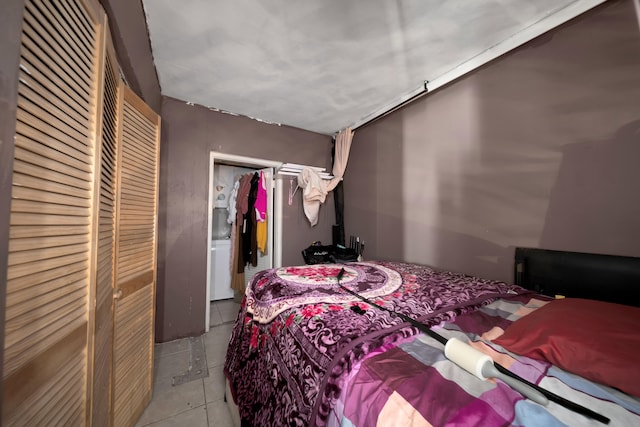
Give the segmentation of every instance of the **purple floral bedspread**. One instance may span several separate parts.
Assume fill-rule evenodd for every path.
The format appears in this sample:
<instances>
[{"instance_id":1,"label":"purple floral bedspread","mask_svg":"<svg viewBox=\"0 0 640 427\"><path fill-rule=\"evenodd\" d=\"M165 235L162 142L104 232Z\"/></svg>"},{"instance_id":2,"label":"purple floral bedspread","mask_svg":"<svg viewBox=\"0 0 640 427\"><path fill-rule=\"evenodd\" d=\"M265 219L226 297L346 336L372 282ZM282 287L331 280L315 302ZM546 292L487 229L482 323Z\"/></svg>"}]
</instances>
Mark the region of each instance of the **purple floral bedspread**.
<instances>
[{"instance_id":1,"label":"purple floral bedspread","mask_svg":"<svg viewBox=\"0 0 640 427\"><path fill-rule=\"evenodd\" d=\"M247 289L231 337L224 368L243 421L255 426L294 425L324 425L342 390L346 376L354 365L372 351L382 346L391 346L419 332L391 314L372 307L339 288L336 277L341 268L346 269L340 283L377 304L412 317L428 325L436 325L477 309L501 297L528 292L522 288L504 283L448 272L441 272L414 264L383 262L358 263L289 267L262 271L253 278Z\"/></svg>"}]
</instances>

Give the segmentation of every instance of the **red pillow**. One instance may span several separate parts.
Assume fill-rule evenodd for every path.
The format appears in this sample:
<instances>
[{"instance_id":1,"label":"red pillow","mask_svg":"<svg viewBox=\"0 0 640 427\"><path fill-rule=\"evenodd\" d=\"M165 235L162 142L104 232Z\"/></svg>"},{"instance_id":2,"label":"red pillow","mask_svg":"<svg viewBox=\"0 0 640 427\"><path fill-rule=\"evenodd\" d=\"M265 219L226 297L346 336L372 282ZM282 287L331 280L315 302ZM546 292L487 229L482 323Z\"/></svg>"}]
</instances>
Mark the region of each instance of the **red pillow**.
<instances>
[{"instance_id":1,"label":"red pillow","mask_svg":"<svg viewBox=\"0 0 640 427\"><path fill-rule=\"evenodd\" d=\"M590 380L617 388L631 395L640 396L640 370L637 365L640 358L640 308L590 300L569 298L555 300L519 319L507 328L504 334L493 341L511 352L539 360L545 360L565 370L579 375Z\"/></svg>"}]
</instances>

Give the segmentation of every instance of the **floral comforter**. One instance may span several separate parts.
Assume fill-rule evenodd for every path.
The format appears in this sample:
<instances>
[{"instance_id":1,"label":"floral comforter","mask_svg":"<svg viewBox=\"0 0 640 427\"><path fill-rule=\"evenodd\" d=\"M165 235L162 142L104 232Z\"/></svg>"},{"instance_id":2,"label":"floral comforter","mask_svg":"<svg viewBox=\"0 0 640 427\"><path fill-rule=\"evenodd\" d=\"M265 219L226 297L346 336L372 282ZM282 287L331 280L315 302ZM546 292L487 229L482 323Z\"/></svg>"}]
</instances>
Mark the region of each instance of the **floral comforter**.
<instances>
[{"instance_id":1,"label":"floral comforter","mask_svg":"<svg viewBox=\"0 0 640 427\"><path fill-rule=\"evenodd\" d=\"M272 269L258 273L247 288L231 337L225 364L225 372L243 422L256 426L291 425L324 425L340 396L347 377L353 368L371 352L383 347L388 349L419 332L390 313L375 308L342 290L336 282L341 268L346 269L340 283L379 305L414 318L428 325L437 325L449 321L462 314L471 312L500 298L528 292L522 288L504 283L447 272L441 272L414 264L383 262L362 262L342 265L332 264Z\"/></svg>"}]
</instances>

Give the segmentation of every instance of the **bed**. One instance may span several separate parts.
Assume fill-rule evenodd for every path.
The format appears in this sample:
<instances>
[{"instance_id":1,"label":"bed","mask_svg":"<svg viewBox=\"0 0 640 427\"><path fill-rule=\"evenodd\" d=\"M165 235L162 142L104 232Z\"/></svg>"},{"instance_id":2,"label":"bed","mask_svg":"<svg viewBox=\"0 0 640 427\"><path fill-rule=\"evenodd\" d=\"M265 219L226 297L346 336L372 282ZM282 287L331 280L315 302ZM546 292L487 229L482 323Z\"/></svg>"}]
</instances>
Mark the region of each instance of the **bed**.
<instances>
[{"instance_id":1,"label":"bed","mask_svg":"<svg viewBox=\"0 0 640 427\"><path fill-rule=\"evenodd\" d=\"M517 248L514 269L515 285L405 263L387 262L363 262L278 268L257 273L248 287L230 339L224 370L227 380L227 401L242 425L357 426L388 425L604 425L602 421L580 414L552 401L546 407L527 399L499 379L480 379L444 357L442 344L395 314L407 316L430 328L446 340L460 339L526 380L612 420L610 425L640 425L640 375L635 363L640 346L638 296L640 281L640 259ZM601 368L593 361L604 358L608 362Z\"/></svg>"}]
</instances>

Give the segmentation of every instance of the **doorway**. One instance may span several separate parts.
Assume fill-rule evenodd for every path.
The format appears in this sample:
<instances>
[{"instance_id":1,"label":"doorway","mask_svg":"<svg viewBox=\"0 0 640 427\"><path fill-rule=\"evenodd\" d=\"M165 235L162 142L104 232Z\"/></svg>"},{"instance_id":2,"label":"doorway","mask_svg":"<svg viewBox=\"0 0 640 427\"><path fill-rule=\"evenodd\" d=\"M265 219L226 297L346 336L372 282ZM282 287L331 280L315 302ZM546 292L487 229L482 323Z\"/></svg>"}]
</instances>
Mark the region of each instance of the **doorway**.
<instances>
[{"instance_id":1,"label":"doorway","mask_svg":"<svg viewBox=\"0 0 640 427\"><path fill-rule=\"evenodd\" d=\"M254 170L265 170L272 178L267 181L273 183L267 187L268 194L272 197L272 205L267 220L268 235L267 244L267 252L270 256L261 258L258 268L248 269L251 275L260 270L268 268L282 266L282 181L273 179L277 168L281 166L281 162L216 152L211 152L209 166L208 222L207 249L207 269L206 290L205 331L208 332L210 328L210 316L212 292L212 278L215 266L212 261L216 245L214 245L214 211L219 193L215 187L216 168L223 166L229 166Z\"/></svg>"}]
</instances>

